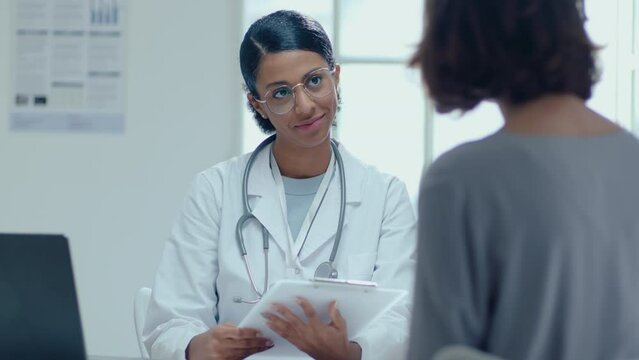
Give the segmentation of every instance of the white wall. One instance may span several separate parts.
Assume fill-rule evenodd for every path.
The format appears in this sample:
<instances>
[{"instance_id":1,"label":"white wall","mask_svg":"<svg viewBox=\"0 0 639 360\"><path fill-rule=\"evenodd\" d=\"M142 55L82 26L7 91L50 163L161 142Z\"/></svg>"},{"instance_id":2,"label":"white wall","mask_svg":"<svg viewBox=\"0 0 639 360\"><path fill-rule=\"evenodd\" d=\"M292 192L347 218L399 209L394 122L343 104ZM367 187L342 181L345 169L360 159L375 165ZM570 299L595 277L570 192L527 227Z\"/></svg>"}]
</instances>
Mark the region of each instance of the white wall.
<instances>
[{"instance_id":1,"label":"white wall","mask_svg":"<svg viewBox=\"0 0 639 360\"><path fill-rule=\"evenodd\" d=\"M70 240L86 343L89 354L120 356L138 356L132 317L133 296L139 287L151 284L162 249L189 182L197 171L240 152L241 112L239 92L241 82L237 63L241 24L241 1L191 0L187 2L166 0L128 0L127 95L126 130L124 135L10 132L8 120L11 72L10 1L0 1L0 232L50 232L66 234Z\"/></svg>"}]
</instances>

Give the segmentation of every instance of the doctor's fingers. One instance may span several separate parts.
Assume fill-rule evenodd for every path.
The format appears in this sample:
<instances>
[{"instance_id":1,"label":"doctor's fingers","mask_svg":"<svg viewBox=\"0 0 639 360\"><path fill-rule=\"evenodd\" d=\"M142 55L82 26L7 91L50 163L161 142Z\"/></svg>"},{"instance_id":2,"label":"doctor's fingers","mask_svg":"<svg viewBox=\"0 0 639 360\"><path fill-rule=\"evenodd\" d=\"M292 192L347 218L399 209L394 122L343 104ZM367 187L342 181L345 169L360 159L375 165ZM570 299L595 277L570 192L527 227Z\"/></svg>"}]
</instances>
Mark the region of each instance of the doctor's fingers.
<instances>
[{"instance_id":1,"label":"doctor's fingers","mask_svg":"<svg viewBox=\"0 0 639 360\"><path fill-rule=\"evenodd\" d=\"M273 346L273 342L270 339L262 337L258 337L260 338L244 339L235 340L229 339L224 340L224 346L227 348L232 349L247 350L265 348L267 349Z\"/></svg>"},{"instance_id":2,"label":"doctor's fingers","mask_svg":"<svg viewBox=\"0 0 639 360\"><path fill-rule=\"evenodd\" d=\"M263 315L267 320L267 326L272 330L290 342L296 345L299 339L304 339L308 333L310 327L308 326L293 314L291 315L295 317L294 321L290 321L284 317L281 317L271 313L264 313Z\"/></svg>"},{"instance_id":3,"label":"doctor's fingers","mask_svg":"<svg viewBox=\"0 0 639 360\"><path fill-rule=\"evenodd\" d=\"M283 320L290 324L292 326L301 329L305 328L308 325L290 310L285 305L277 304L273 304L273 308L276 312L282 316ZM269 318L269 320L273 321L275 319ZM276 320L280 319L279 317L275 316L277 319Z\"/></svg>"},{"instance_id":4,"label":"doctor's fingers","mask_svg":"<svg viewBox=\"0 0 639 360\"><path fill-rule=\"evenodd\" d=\"M226 323L221 325L216 328L217 332L218 338L225 339L231 339L235 340L244 339L252 339L261 337L262 335L258 330L250 328L240 328L230 323Z\"/></svg>"},{"instance_id":5,"label":"doctor's fingers","mask_svg":"<svg viewBox=\"0 0 639 360\"><path fill-rule=\"evenodd\" d=\"M267 317L267 326L276 333L294 345L299 347L298 343L306 338L304 335L303 330L298 328L294 326L290 323L274 315L270 315L273 317Z\"/></svg>"},{"instance_id":6,"label":"doctor's fingers","mask_svg":"<svg viewBox=\"0 0 639 360\"><path fill-rule=\"evenodd\" d=\"M326 325L319 319L314 308L310 302L305 298L301 297L297 297L296 302L301 308L308 320L310 326Z\"/></svg>"},{"instance_id":7,"label":"doctor's fingers","mask_svg":"<svg viewBox=\"0 0 639 360\"><path fill-rule=\"evenodd\" d=\"M336 301L332 301L330 305L329 306L329 312L331 321L331 325L332 325L339 330L343 331L345 334L347 331L347 324L345 320L341 315L341 313L338 308L337 305Z\"/></svg>"}]
</instances>

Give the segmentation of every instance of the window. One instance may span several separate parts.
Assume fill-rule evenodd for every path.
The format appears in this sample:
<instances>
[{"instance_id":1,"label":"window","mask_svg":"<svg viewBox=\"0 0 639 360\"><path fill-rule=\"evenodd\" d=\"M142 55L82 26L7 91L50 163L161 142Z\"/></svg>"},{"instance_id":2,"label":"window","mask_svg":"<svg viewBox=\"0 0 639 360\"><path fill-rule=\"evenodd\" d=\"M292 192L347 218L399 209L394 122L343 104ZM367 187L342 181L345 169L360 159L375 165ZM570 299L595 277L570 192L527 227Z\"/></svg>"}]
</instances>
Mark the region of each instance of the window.
<instances>
[{"instance_id":1,"label":"window","mask_svg":"<svg viewBox=\"0 0 639 360\"><path fill-rule=\"evenodd\" d=\"M443 153L463 142L480 138L492 133L502 126L503 120L495 103L486 102L461 117L456 114L437 115L424 97L418 71L406 67L409 55L413 52L421 34L423 10L423 0L335 0L331 1L303 0L244 0L244 30L259 17L279 9L294 9L311 16L321 22L333 42L337 59L342 66L340 89L343 109L338 113L338 125L334 135L356 156L386 172L396 175L406 183L412 199L416 199L422 168ZM603 70L602 79L595 87L589 105L604 115L639 134L639 0L615 0L611 2L596 0L584 0L588 17L587 29L596 44L605 46L598 56ZM250 112L244 111L244 151L251 151L264 136L256 126ZM247 101L242 96L242 107Z\"/></svg>"},{"instance_id":2,"label":"window","mask_svg":"<svg viewBox=\"0 0 639 360\"><path fill-rule=\"evenodd\" d=\"M592 108L626 128L639 134L639 121L637 111L639 99L637 76L639 63L639 19L638 0L616 0L609 2L604 2L596 0L585 0L587 19L586 27L594 43L603 47L599 54L600 67L602 68L602 74L600 82L595 86L592 99L588 102Z\"/></svg>"}]
</instances>

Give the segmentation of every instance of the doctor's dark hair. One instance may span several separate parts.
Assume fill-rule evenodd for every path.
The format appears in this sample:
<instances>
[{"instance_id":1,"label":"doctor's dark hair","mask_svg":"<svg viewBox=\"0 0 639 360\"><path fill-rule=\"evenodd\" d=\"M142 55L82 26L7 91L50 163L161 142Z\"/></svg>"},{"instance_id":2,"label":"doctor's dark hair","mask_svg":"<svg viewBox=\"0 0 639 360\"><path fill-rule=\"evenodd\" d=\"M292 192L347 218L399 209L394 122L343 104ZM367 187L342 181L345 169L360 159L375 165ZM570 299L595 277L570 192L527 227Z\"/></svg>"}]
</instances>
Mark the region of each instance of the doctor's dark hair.
<instances>
[{"instance_id":1,"label":"doctor's dark hair","mask_svg":"<svg viewBox=\"0 0 639 360\"><path fill-rule=\"evenodd\" d=\"M421 67L422 77L438 112L463 111L471 110L480 102L487 99L502 100L517 105L551 93L573 94L584 100L591 98L591 88L598 79L598 72L595 63L595 53L598 49L590 40L584 28L585 18L583 0L426 0L423 37L409 64Z\"/></svg>"},{"instance_id":2,"label":"doctor's dark hair","mask_svg":"<svg viewBox=\"0 0 639 360\"><path fill-rule=\"evenodd\" d=\"M335 60L331 43L326 33L320 24L316 20L294 11L281 10L260 18L249 27L240 46L240 66L246 89L255 99L260 99L256 86L256 80L262 56L269 53L296 50L303 50L315 52L323 57L331 70L335 68ZM269 120L261 116L249 103L248 105L262 131L266 133L273 133L275 129Z\"/></svg>"}]
</instances>

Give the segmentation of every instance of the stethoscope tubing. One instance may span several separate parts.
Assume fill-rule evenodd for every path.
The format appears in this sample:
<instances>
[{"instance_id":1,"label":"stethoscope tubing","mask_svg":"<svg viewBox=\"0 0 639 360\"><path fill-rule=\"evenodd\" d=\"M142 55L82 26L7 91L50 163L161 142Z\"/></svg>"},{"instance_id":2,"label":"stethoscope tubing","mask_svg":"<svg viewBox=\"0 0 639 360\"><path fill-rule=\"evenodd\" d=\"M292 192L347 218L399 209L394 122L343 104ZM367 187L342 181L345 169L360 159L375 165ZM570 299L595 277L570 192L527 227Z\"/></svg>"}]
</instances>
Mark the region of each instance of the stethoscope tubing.
<instances>
[{"instance_id":1,"label":"stethoscope tubing","mask_svg":"<svg viewBox=\"0 0 639 360\"><path fill-rule=\"evenodd\" d=\"M256 148L250 156L243 173L242 186L242 194L243 214L238 220L236 227L236 238L241 257L242 257L252 288L257 295L257 299L251 300L247 300L237 296L233 298L234 302L254 304L258 302L266 292L268 287L268 262L269 234L265 227L262 226L263 247L265 260L265 278L263 291L258 290L250 266L242 230L247 222L253 220L259 222L257 218L252 214L248 198L248 183L250 172L256 157L262 150L276 139L276 133L262 141ZM338 150L338 145L336 141L331 139L330 144L338 166L340 181L340 209L337 229L331 253L328 261L319 265L316 271L316 277L321 268L327 267L328 273L325 277L337 278L337 272L334 268L333 265L341 239L345 213L346 191L343 160Z\"/></svg>"}]
</instances>

